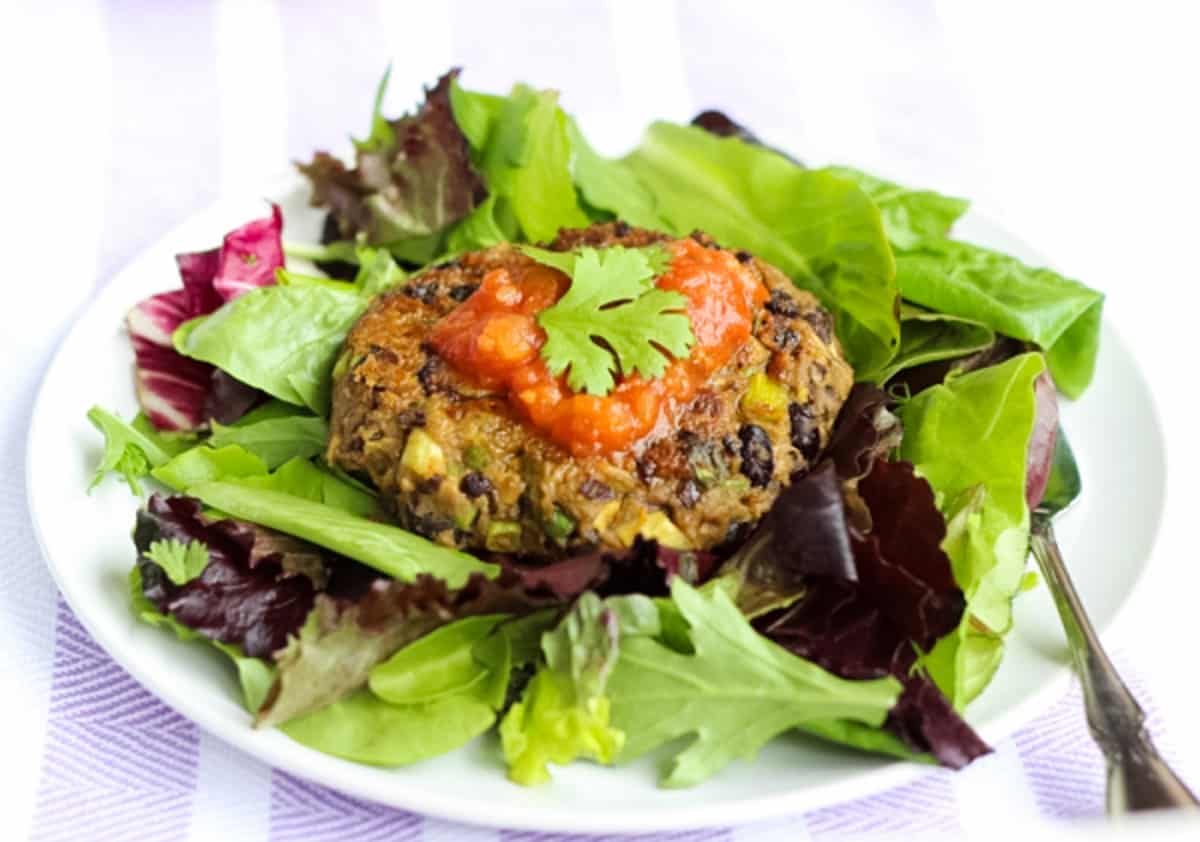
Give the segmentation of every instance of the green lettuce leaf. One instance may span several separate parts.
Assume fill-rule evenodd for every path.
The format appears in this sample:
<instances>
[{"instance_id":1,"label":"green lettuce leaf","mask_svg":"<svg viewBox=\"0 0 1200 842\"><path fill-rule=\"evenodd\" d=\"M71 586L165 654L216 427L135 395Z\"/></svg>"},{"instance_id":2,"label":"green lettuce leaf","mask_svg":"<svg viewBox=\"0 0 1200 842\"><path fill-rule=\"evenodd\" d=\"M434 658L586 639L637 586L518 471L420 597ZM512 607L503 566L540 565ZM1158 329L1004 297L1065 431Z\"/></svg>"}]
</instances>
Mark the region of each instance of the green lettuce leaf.
<instances>
[{"instance_id":1,"label":"green lettuce leaf","mask_svg":"<svg viewBox=\"0 0 1200 842\"><path fill-rule=\"evenodd\" d=\"M176 585L183 585L195 579L204 571L210 560L207 547L202 541L192 541L184 542L174 539L153 541L144 554L146 558L159 566L164 572L169 580Z\"/></svg>"},{"instance_id":2,"label":"green lettuce leaf","mask_svg":"<svg viewBox=\"0 0 1200 842\"><path fill-rule=\"evenodd\" d=\"M1045 268L1032 268L1012 257L976 245L948 240L932 239L923 241L897 258L896 280L904 298L935 311L981 322L1001 334L1035 343L1045 350L1049 370L1060 390L1069 397L1079 397L1092 380L1097 353L1104 295Z\"/></svg>"},{"instance_id":3,"label":"green lettuce leaf","mask_svg":"<svg viewBox=\"0 0 1200 842\"><path fill-rule=\"evenodd\" d=\"M671 232L682 237L697 228L707 232L725 247L748 250L786 272L798 286L813 291L835 315L837 333L860 379L874 379L895 353L899 340L894 262L876 206L853 182L827 171L806 170L774 152L733 138L721 138L695 127L656 123L647 130L640 147L623 160L657 199L657 212ZM606 208L621 216L643 207L641 198L623 202L614 190Z\"/></svg>"},{"instance_id":4,"label":"green lettuce leaf","mask_svg":"<svg viewBox=\"0 0 1200 842\"><path fill-rule=\"evenodd\" d=\"M134 494L140 496L142 491L139 479L150 474L152 470L164 464L173 457L195 443L192 436L159 433L141 412L129 424L100 406L94 406L87 412L87 419L105 436L104 451L88 491L99 485L109 472L119 473Z\"/></svg>"},{"instance_id":5,"label":"green lettuce leaf","mask_svg":"<svg viewBox=\"0 0 1200 842\"><path fill-rule=\"evenodd\" d=\"M722 587L696 591L676 576L671 583L671 598L690 625L694 654L682 654L649 637L634 636L622 640L619 658L608 683L613 723L627 738L620 758L631 759L667 742L689 735L695 736L675 758L661 784L670 787L691 786L713 775L735 758L751 759L771 738L801 725L839 719L879 726L900 694L900 685L894 678L847 682L758 635Z\"/></svg>"},{"instance_id":6,"label":"green lettuce leaf","mask_svg":"<svg viewBox=\"0 0 1200 842\"><path fill-rule=\"evenodd\" d=\"M503 615L484 615L464 618L437 629L403 648L371 670L369 677L369 689L378 697L393 704L424 704L452 694L478 694L498 709L503 703L511 660L506 637L501 633L494 637L503 643L489 664L479 657L478 649L507 617Z\"/></svg>"},{"instance_id":7,"label":"green lettuce leaf","mask_svg":"<svg viewBox=\"0 0 1200 842\"><path fill-rule=\"evenodd\" d=\"M928 363L959 358L988 348L996 341L995 333L985 325L969 319L928 311L902 302L900 315L901 323L900 347L897 354L879 376L880 383L886 382L900 372L910 368Z\"/></svg>"},{"instance_id":8,"label":"green lettuce leaf","mask_svg":"<svg viewBox=\"0 0 1200 842\"><path fill-rule=\"evenodd\" d=\"M543 669L537 672L526 688L521 700L512 706L501 723L499 730L510 779L517 783L529 786L549 782L548 762L563 765L580 758L589 758L605 764L614 762L623 745L623 734L610 725L611 702L604 696L577 700L569 678L553 670Z\"/></svg>"},{"instance_id":9,"label":"green lettuce leaf","mask_svg":"<svg viewBox=\"0 0 1200 842\"><path fill-rule=\"evenodd\" d=\"M657 212L657 202L653 193L625 161L605 158L597 153L587 142L574 120L568 120L568 131L574 156L573 163L573 175L577 186L585 201L593 208L619 211L622 219L629 224L653 230L660 230L668 227Z\"/></svg>"},{"instance_id":10,"label":"green lettuce leaf","mask_svg":"<svg viewBox=\"0 0 1200 842\"><path fill-rule=\"evenodd\" d=\"M151 472L152 477L176 491L187 491L191 486L204 482L267 475L269 469L262 459L238 445L228 445L218 448L199 446L183 452Z\"/></svg>"},{"instance_id":11,"label":"green lettuce leaf","mask_svg":"<svg viewBox=\"0 0 1200 842\"><path fill-rule=\"evenodd\" d=\"M557 628L542 635L541 647L546 661L501 723L500 737L511 780L524 785L536 785L550 781L548 763L563 765L583 757L602 763L613 763L623 744L625 736L610 724L611 704L604 689L617 659L621 635L658 635L661 629L658 607L651 598L636 594L601 599L589 591L581 595Z\"/></svg>"},{"instance_id":12,"label":"green lettuce leaf","mask_svg":"<svg viewBox=\"0 0 1200 842\"><path fill-rule=\"evenodd\" d=\"M280 726L280 730L301 744L331 755L366 764L385 767L403 766L440 755L461 747L489 729L495 721L495 713L489 705L469 695L450 695L425 704L399 706L388 704L364 688L347 697L293 719Z\"/></svg>"},{"instance_id":13,"label":"green lettuce leaf","mask_svg":"<svg viewBox=\"0 0 1200 842\"><path fill-rule=\"evenodd\" d=\"M257 474L240 477L227 477L229 481L249 487L279 492L323 504L360 517L370 517L379 514L379 503L373 494L351 479L337 474L325 467L298 457L290 460L268 475ZM212 479L227 479L221 476Z\"/></svg>"},{"instance_id":14,"label":"green lettuce leaf","mask_svg":"<svg viewBox=\"0 0 1200 842\"><path fill-rule=\"evenodd\" d=\"M309 459L323 452L328 438L328 426L325 420L316 416L296 414L286 417L270 418L252 423L229 426L214 422L208 444L216 449L229 445L238 445L262 459L271 470L294 458Z\"/></svg>"},{"instance_id":15,"label":"green lettuce leaf","mask_svg":"<svg viewBox=\"0 0 1200 842\"><path fill-rule=\"evenodd\" d=\"M1011 602L1021 586L1028 548L1029 514L1025 499L1026 452L1036 413L1034 382L1046 367L1040 354L1023 354L997 366L958 376L925 390L898 408L906 432L900 448L900 458L912 461L936 491L949 526L943 547L950 558L954 574L968 601L958 632L941 639L922 661L931 677L959 710L983 689L1000 660L1003 636L1012 626Z\"/></svg>"},{"instance_id":16,"label":"green lettuce leaf","mask_svg":"<svg viewBox=\"0 0 1200 842\"><path fill-rule=\"evenodd\" d=\"M552 620L553 612L542 612L504 623L497 632L470 649L470 656L487 675L476 684L453 690L448 679L438 682L439 669L457 662L443 662L439 656L454 649L456 633L425 640L435 630L466 617L526 614L538 603L518 586L490 581L476 574L462 590L452 591L443 582L425 574L412 583L380 579L373 583L362 597L352 601L319 595L301 630L277 656L276 682L258 714L258 724L279 724L343 699L369 682L374 668L396 655L400 668L386 667L376 681L389 700L426 703L446 695L471 695L499 710L505 698L512 666L527 661L525 637L538 634ZM414 667L419 680L403 684L398 672ZM435 685L448 692L432 693ZM417 647L405 655L406 647Z\"/></svg>"},{"instance_id":17,"label":"green lettuce leaf","mask_svg":"<svg viewBox=\"0 0 1200 842\"><path fill-rule=\"evenodd\" d=\"M449 620L443 604L434 600L426 604L414 598L405 598L403 586L394 586L398 599L395 613L372 624L364 619L362 605L342 603L323 595L318 597L300 633L290 639L286 648L277 654L276 681L264 705L258 712L256 725L274 725L289 721L343 699L366 683L371 670L406 644L434 630Z\"/></svg>"},{"instance_id":18,"label":"green lettuce leaf","mask_svg":"<svg viewBox=\"0 0 1200 842\"><path fill-rule=\"evenodd\" d=\"M446 244L446 255L452 256L471 251L484 249L516 238L518 234L516 221L509 206L499 200L497 196L491 195L448 233Z\"/></svg>"},{"instance_id":19,"label":"green lettuce leaf","mask_svg":"<svg viewBox=\"0 0 1200 842\"><path fill-rule=\"evenodd\" d=\"M306 407L323 416L329 408L330 374L346 333L363 313L368 300L351 289L341 290L331 286L289 283L256 289L223 306L213 314L184 323L172 336L177 350L184 355L213 364L243 383L254 386L287 403Z\"/></svg>"},{"instance_id":20,"label":"green lettuce leaf","mask_svg":"<svg viewBox=\"0 0 1200 842\"><path fill-rule=\"evenodd\" d=\"M570 168L572 151L567 129L567 117L558 106L558 94L553 91L537 91L525 85L516 85L508 97L500 98L469 92L455 86L450 93L455 116L476 153L474 157L487 182L489 193L500 198L510 209L526 239L537 241L553 239L560 227L583 227L589 221L578 202Z\"/></svg>"},{"instance_id":21,"label":"green lettuce leaf","mask_svg":"<svg viewBox=\"0 0 1200 842\"><path fill-rule=\"evenodd\" d=\"M339 475L302 457L293 457L271 472L266 461L238 444L228 444L219 448L199 446L184 452L150 472L153 477L176 491L189 492L191 488L202 483L217 481L230 482L251 488L277 492L339 509L352 515L367 517L378 513L378 503L373 494L351 479Z\"/></svg>"},{"instance_id":22,"label":"green lettuce leaf","mask_svg":"<svg viewBox=\"0 0 1200 842\"><path fill-rule=\"evenodd\" d=\"M256 488L233 482L212 481L190 486L187 492L209 506L236 518L259 524L303 539L358 561L402 581L410 582L423 572L444 580L452 587L461 587L473 572L493 577L499 573L499 566L483 562L465 553L440 545L400 528L368 519L327 503L320 503L268 488Z\"/></svg>"},{"instance_id":23,"label":"green lettuce leaf","mask_svg":"<svg viewBox=\"0 0 1200 842\"><path fill-rule=\"evenodd\" d=\"M849 167L836 166L827 168L828 171L854 182L869 196L879 209L885 231L890 242L899 250L912 248L924 239L946 237L953 225L968 209L970 203L964 199L943 195L933 191L909 188Z\"/></svg>"}]
</instances>

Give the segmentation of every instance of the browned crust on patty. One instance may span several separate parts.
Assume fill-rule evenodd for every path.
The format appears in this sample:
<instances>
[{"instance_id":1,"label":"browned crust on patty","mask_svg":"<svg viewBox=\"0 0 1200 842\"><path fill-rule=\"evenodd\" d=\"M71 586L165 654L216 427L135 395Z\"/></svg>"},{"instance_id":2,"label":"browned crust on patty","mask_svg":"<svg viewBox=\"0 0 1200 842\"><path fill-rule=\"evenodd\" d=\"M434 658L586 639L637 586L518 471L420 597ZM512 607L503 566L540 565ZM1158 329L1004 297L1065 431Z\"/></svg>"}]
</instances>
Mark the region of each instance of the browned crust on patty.
<instances>
[{"instance_id":1,"label":"browned crust on patty","mask_svg":"<svg viewBox=\"0 0 1200 842\"><path fill-rule=\"evenodd\" d=\"M464 300L493 268L525 264L529 260L506 243L430 269L376 300L348 336L336 377L328 457L331 462L370 479L402 524L441 542L467 548L505 549L547 558L584 545L627 546L638 535L658 534L694 549L711 549L767 511L790 476L816 459L854 378L832 330L832 319L811 294L797 289L779 270L743 252L736 254L765 284L772 297L756 315L753 335L698 393L671 429L622 453L575 458L524 422L505 398L474 386L424 343L434 324ZM550 248L564 251L579 246L641 246L671 238L616 222L561 232ZM789 410L775 418L746 417L741 400L756 373L765 373L786 390ZM420 429L441 451L433 472L415 472L403 464L402 456L412 430ZM692 237L712 249L719 246L699 232ZM564 523L576 525L569 535L561 535Z\"/></svg>"}]
</instances>

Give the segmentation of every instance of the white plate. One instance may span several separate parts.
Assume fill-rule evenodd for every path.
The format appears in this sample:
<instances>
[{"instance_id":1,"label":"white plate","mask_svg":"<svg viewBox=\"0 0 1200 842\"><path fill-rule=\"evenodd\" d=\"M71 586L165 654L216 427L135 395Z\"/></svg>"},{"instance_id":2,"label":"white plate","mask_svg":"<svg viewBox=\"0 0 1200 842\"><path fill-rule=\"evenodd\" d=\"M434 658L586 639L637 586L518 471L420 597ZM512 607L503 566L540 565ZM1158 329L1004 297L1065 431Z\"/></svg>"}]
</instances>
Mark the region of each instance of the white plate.
<instances>
[{"instance_id":1,"label":"white plate","mask_svg":"<svg viewBox=\"0 0 1200 842\"><path fill-rule=\"evenodd\" d=\"M136 622L129 611L126 577L135 556L129 535L136 506L124 486L111 479L89 497L85 492L102 443L84 415L95 402L129 417L136 409L131 380L131 352L121 324L125 310L146 295L177 286L174 253L212 247L227 230L266 211L261 199L218 204L168 235L113 280L75 326L50 367L33 414L27 462L30 507L46 559L69 605L100 644L150 691L208 731L276 767L354 795L446 819L513 828L576 832L639 832L741 823L830 804L892 786L922 773L922 767L861 754L797 735L777 739L751 764L736 762L709 782L688 790L658 790L654 780L663 755L614 769L583 763L555 770L551 786L525 789L507 782L495 738L485 738L460 751L406 769L381 770L329 757L298 745L277 731L253 731L225 657L204 646L180 643L169 634ZM1162 437L1146 386L1128 350L1106 322L1096 380L1084 399L1063 409L1064 423L1079 456L1086 492L1062 523L1061 538L1079 587L1098 627L1109 625L1148 563L1163 503L1164 465ZM968 719L993 743L1016 729L1056 697L1066 676L1062 636L1048 596L1042 589L1020 599L1007 657L990 688L970 709ZM289 240L315 241L321 218L305 205L305 191L292 181L271 194L283 204ZM1038 261L1029 248L976 215L957 229L962 236Z\"/></svg>"}]
</instances>

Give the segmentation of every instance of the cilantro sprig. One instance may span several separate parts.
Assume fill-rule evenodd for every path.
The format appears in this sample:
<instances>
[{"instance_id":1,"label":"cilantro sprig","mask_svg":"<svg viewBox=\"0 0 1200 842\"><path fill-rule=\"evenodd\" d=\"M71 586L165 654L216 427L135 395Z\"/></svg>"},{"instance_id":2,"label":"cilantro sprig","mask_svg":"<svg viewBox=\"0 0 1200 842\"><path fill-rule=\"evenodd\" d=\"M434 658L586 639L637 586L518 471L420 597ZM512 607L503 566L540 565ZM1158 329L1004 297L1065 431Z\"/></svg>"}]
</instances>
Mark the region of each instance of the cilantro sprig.
<instances>
[{"instance_id":1,"label":"cilantro sprig","mask_svg":"<svg viewBox=\"0 0 1200 842\"><path fill-rule=\"evenodd\" d=\"M669 266L670 256L662 247L630 248L615 246L603 249L584 248L575 253L553 252L532 247L521 247L524 254L571 276L571 286L558 302L540 313L537 320L548 336L541 353L553 375L567 374L567 384L575 391L600 396L608 394L615 386L615 374L636 372L649 379L661 377L671 357L685 357L696 340L686 311L687 298L678 292L656 289L653 281Z\"/></svg>"},{"instance_id":2,"label":"cilantro sprig","mask_svg":"<svg viewBox=\"0 0 1200 842\"><path fill-rule=\"evenodd\" d=\"M146 558L160 566L173 584L182 585L200 576L209 563L210 558L207 546L199 541L182 542L176 539L153 541L146 553Z\"/></svg>"}]
</instances>

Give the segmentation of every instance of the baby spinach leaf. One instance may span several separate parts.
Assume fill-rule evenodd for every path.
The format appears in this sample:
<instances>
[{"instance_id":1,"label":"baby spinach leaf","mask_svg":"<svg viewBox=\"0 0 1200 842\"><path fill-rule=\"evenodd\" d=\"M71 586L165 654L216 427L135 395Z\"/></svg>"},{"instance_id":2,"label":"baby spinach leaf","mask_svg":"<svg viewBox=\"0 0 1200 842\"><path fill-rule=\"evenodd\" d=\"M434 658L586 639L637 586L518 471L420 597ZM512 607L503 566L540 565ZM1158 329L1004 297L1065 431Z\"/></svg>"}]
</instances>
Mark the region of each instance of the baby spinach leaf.
<instances>
[{"instance_id":1,"label":"baby spinach leaf","mask_svg":"<svg viewBox=\"0 0 1200 842\"><path fill-rule=\"evenodd\" d=\"M216 365L237 379L292 405L305 406L321 416L328 412L331 370L346 334L365 309L368 300L350 288L343 290L327 285L287 284L254 289L210 315L184 323L174 334L175 347L181 354Z\"/></svg>"}]
</instances>

